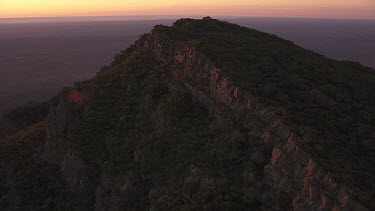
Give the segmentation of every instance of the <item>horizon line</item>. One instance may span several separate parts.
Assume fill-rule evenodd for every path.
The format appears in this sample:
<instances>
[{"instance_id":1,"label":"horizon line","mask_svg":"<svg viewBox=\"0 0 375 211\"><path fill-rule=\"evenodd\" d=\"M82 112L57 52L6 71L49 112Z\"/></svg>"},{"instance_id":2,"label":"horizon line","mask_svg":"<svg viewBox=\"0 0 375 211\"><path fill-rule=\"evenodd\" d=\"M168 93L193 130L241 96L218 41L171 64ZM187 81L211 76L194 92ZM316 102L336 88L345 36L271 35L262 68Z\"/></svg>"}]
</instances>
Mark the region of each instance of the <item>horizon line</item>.
<instances>
[{"instance_id":1,"label":"horizon line","mask_svg":"<svg viewBox=\"0 0 375 211\"><path fill-rule=\"evenodd\" d=\"M16 20L39 19L64 19L87 18L147 18L143 19L123 20L125 21L146 20L156 20L169 19L192 18L196 18L200 19L204 17L213 17L213 19L220 18L228 18L232 19L239 18L261 18L284 19L305 19L328 20L356 20L371 21L375 21L375 18L350 18L328 17L297 17L289 16L291 17L285 16L259 16L243 15L239 16L229 15L216 15L212 16L208 15L77 15L77 16L74 15L70 16L46 16L24 17L0 17L0 24L2 20Z\"/></svg>"}]
</instances>

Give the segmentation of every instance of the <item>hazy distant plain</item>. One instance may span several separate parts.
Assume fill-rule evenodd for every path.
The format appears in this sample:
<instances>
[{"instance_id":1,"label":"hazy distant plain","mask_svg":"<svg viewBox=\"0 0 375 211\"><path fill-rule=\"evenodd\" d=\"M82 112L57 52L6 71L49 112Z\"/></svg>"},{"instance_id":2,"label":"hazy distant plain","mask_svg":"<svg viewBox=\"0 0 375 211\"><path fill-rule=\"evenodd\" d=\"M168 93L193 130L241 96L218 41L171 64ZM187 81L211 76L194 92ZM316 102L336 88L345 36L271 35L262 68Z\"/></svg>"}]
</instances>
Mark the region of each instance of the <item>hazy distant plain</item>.
<instances>
[{"instance_id":1,"label":"hazy distant plain","mask_svg":"<svg viewBox=\"0 0 375 211\"><path fill-rule=\"evenodd\" d=\"M44 23L39 19L35 22L23 23L19 21L14 23L0 22L0 112L7 108L31 101L40 101L45 100L54 95L64 86L71 86L73 82L82 80L92 77L102 66L111 62L114 54L126 48L142 34L150 31L153 25L158 24L170 25L174 20L147 20L143 21L110 19L90 21L85 19L77 21L53 21ZM274 34L293 41L297 44L332 58L342 60L342 59L356 61L368 66L375 68L375 20L334 20L312 19L238 18L228 20L238 24Z\"/></svg>"}]
</instances>

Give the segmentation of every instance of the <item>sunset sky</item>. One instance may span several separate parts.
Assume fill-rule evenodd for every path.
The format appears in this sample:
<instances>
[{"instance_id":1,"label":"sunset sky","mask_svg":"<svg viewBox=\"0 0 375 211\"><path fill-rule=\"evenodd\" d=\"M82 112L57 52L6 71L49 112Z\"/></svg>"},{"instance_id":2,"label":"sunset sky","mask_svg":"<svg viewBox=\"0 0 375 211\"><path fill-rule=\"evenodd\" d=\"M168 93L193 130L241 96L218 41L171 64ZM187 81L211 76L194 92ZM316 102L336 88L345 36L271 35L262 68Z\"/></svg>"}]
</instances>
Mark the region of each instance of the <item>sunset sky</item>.
<instances>
[{"instance_id":1,"label":"sunset sky","mask_svg":"<svg viewBox=\"0 0 375 211\"><path fill-rule=\"evenodd\" d=\"M137 0L59 0L55 1L49 0L0 0L0 18L40 17L79 16L97 16L140 15L160 15L183 16L255 16L278 17L302 17L325 18L344 18L357 19L361 18L370 19L375 19L375 0L316 0L312 1L308 0L271 0L267 1L253 0L208 0L204 1L200 0L179 1L163 0L145 0L141 1Z\"/></svg>"}]
</instances>

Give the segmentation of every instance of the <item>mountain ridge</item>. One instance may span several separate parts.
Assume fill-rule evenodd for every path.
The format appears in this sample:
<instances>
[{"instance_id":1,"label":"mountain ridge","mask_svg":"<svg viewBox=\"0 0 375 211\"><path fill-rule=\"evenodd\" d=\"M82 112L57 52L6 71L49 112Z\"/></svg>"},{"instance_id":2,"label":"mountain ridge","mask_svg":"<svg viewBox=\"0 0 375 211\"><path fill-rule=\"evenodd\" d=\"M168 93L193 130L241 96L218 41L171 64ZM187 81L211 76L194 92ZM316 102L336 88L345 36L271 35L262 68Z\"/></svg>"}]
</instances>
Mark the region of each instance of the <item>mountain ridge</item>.
<instances>
[{"instance_id":1,"label":"mountain ridge","mask_svg":"<svg viewBox=\"0 0 375 211\"><path fill-rule=\"evenodd\" d=\"M247 33L248 29L208 18L200 20L182 19L176 22L173 27L156 26L150 34L143 35L133 46L116 56L111 66L104 67L94 79L76 84L74 88L65 88L50 105L50 111L46 121L48 129L44 155L48 161L60 167L61 173L67 182L70 192L82 197L81 205L71 204L74 209L88 207L99 210L114 209L254 209L294 209L298 210L331 209L368 210L374 206L371 202L373 195L372 190L357 189L359 183L347 184L334 174L352 175L353 169L345 167L343 172L328 171L321 161L317 162L310 152L323 152L304 147L310 140L290 123L296 121L282 116L283 109L275 112L274 101L267 102L263 99L274 99L273 95L258 97L265 93L251 88L251 81L240 81L247 72L238 74L220 62L236 62L236 54L232 55L233 51L226 49L232 57L226 60L219 56L215 59L210 50L197 40L178 37L186 31L195 36L211 38L209 33L226 31L230 34ZM312 102L323 102L323 108L334 106L330 98L316 90ZM271 40L293 48L293 44L270 35L255 33L262 38L270 36ZM369 129L363 129L371 132L372 120L358 117L359 121L368 121ZM292 84L296 90L306 79L293 76L296 81L303 80L299 85ZM367 92L362 95L371 97L372 85ZM347 64L356 68L368 70L355 64ZM370 153L374 145L366 142ZM224 48L219 41L213 47ZM197 197L189 192L197 189ZM324 148L326 141L317 145ZM371 158L365 152L363 158ZM189 28L196 23L198 28ZM260 70L267 72L267 66ZM369 179L374 178L370 171ZM274 61L265 59L265 63ZM272 79L262 84L269 84ZM327 159L334 161L334 156ZM353 181L349 176L346 181ZM273 72L278 77L277 71Z\"/></svg>"}]
</instances>

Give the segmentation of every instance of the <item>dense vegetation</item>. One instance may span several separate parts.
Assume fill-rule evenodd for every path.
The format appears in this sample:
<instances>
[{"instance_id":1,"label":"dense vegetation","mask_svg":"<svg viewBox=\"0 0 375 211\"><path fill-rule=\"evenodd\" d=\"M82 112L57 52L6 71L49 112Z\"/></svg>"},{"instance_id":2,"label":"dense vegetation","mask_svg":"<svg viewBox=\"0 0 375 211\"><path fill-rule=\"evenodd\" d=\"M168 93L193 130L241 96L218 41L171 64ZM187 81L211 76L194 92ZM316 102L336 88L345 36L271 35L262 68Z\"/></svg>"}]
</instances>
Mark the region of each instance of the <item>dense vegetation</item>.
<instances>
[{"instance_id":1,"label":"dense vegetation","mask_svg":"<svg viewBox=\"0 0 375 211\"><path fill-rule=\"evenodd\" d=\"M344 181L348 178L356 180L356 184L371 192L374 188L375 180L375 161L373 156L375 152L375 146L373 142L375 138L375 71L352 62L332 60L297 46L291 42L272 35L209 18L201 20L181 19L171 27L157 26L156 29L165 32L174 39L185 41L197 47L207 54L215 63L219 67L230 75L239 85L253 94L283 118L306 142L304 146L307 151L314 155L319 163L337 175L339 181Z\"/></svg>"},{"instance_id":2,"label":"dense vegetation","mask_svg":"<svg viewBox=\"0 0 375 211\"><path fill-rule=\"evenodd\" d=\"M160 62L140 49L131 51L125 51L108 67L104 67L95 79L78 84L78 88L84 90L94 84L100 94L86 104L71 104L74 115L78 117L79 124L72 141L73 149L88 165L86 173L91 185L85 187L86 196L95 191L101 176L115 178L120 175L127 177L134 186L119 193L112 190L113 194L120 194L120 202L113 202L123 210L143 210L150 206L149 197L150 189L164 197L151 205L162 210L189 209L244 209L276 206L276 199L270 200L271 195L264 193L269 187L265 182L262 169L269 160L271 149L265 147L263 143L242 131L230 129L220 132L215 123L220 117L210 115L206 107L194 101L190 93L179 87L171 87L170 71L169 66ZM94 198L85 197L83 207L94 206ZM263 191L258 196L255 190Z\"/></svg>"}]
</instances>

